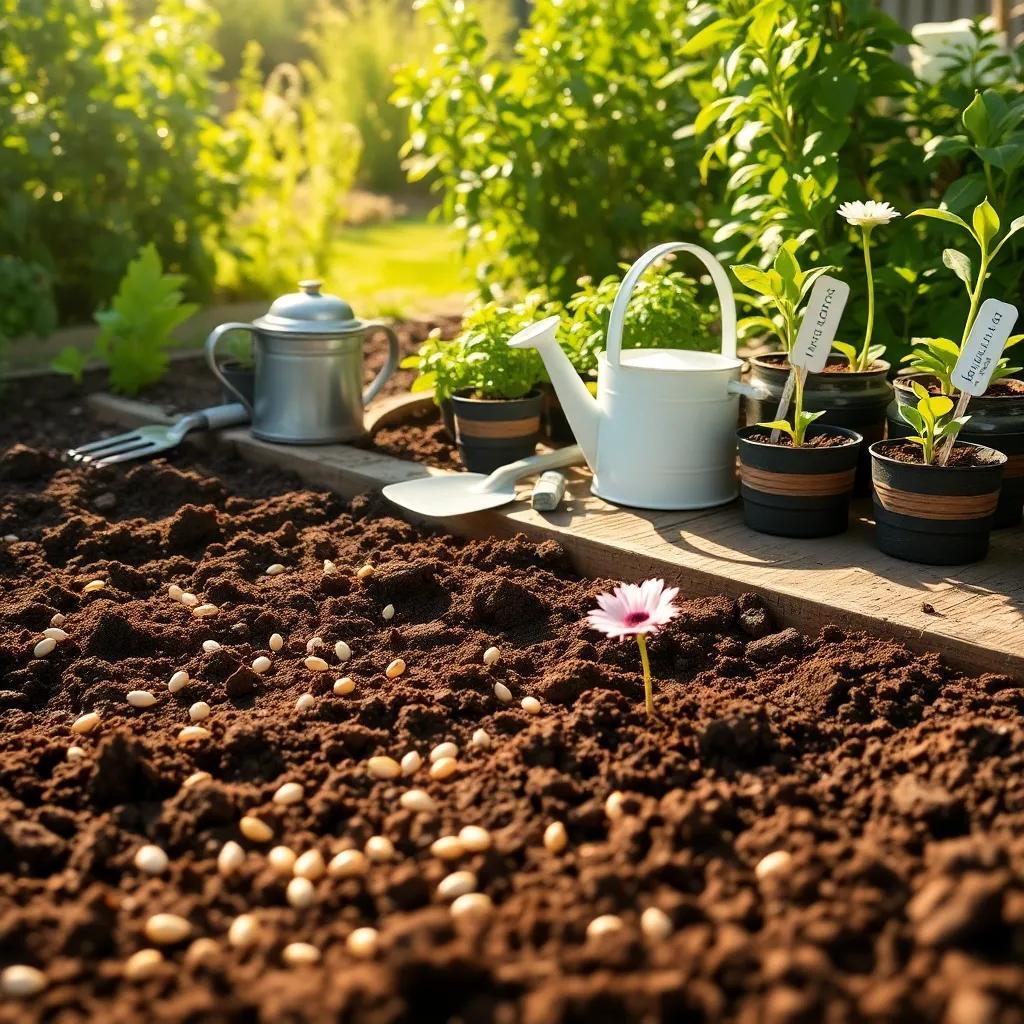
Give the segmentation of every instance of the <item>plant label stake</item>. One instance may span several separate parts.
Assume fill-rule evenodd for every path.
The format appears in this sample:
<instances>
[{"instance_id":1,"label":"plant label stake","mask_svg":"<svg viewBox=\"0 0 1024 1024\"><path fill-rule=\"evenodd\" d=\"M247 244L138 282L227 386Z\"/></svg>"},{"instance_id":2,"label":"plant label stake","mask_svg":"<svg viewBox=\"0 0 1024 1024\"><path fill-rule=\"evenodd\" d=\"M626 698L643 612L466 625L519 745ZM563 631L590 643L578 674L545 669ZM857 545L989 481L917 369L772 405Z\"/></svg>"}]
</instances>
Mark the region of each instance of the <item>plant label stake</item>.
<instances>
[{"instance_id":1,"label":"plant label stake","mask_svg":"<svg viewBox=\"0 0 1024 1024\"><path fill-rule=\"evenodd\" d=\"M791 370L781 396L774 420L785 419L799 377L799 383L802 388L809 373L820 373L824 368L849 295L849 286L844 282L823 274L813 286L798 333L789 355ZM770 439L773 444L779 440L780 430L772 429Z\"/></svg>"},{"instance_id":2,"label":"plant label stake","mask_svg":"<svg viewBox=\"0 0 1024 1024\"><path fill-rule=\"evenodd\" d=\"M958 418L964 415L970 398L981 396L987 390L990 379L1018 317L1018 310L1014 305L991 297L981 305L970 333L964 344L951 376L952 385L960 391L953 417ZM938 453L937 461L939 466L946 466L956 438L954 434L946 440Z\"/></svg>"}]
</instances>

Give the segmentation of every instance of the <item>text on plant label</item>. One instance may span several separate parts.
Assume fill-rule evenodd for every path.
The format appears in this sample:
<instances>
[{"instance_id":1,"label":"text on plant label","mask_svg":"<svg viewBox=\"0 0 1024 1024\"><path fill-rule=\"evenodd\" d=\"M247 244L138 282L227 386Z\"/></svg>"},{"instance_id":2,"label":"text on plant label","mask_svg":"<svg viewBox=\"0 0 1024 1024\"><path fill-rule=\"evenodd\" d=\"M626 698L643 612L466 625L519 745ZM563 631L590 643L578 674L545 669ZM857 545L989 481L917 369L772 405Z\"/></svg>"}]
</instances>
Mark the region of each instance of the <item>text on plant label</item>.
<instances>
[{"instance_id":1,"label":"text on plant label","mask_svg":"<svg viewBox=\"0 0 1024 1024\"><path fill-rule=\"evenodd\" d=\"M820 373L824 368L850 292L849 286L844 282L823 274L816 282L811 291L804 316L790 355L790 365L804 369L811 373Z\"/></svg>"},{"instance_id":2,"label":"text on plant label","mask_svg":"<svg viewBox=\"0 0 1024 1024\"><path fill-rule=\"evenodd\" d=\"M982 395L986 391L992 374L1018 317L1018 310L1013 304L989 297L981 306L970 333L962 348L951 378L953 386L963 393L976 397Z\"/></svg>"}]
</instances>

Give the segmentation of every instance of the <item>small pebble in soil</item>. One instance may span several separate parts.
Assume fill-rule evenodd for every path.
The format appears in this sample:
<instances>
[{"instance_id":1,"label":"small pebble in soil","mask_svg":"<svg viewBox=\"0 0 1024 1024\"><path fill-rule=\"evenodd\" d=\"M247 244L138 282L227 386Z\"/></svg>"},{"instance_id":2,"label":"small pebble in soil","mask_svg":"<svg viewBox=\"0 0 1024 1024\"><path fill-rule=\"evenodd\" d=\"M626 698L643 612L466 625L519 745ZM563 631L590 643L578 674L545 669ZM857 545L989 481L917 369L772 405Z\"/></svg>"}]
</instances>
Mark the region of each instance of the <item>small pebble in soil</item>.
<instances>
[{"instance_id":1,"label":"small pebble in soil","mask_svg":"<svg viewBox=\"0 0 1024 1024\"><path fill-rule=\"evenodd\" d=\"M209 963L219 952L220 948L216 940L208 937L201 937L191 942L185 952L183 958L185 965L196 966Z\"/></svg>"},{"instance_id":2,"label":"small pebble in soil","mask_svg":"<svg viewBox=\"0 0 1024 1024\"><path fill-rule=\"evenodd\" d=\"M421 789L411 789L401 795L399 800L401 807L407 810L420 813L428 813L433 811L436 807L436 803L429 793Z\"/></svg>"},{"instance_id":3,"label":"small pebble in soil","mask_svg":"<svg viewBox=\"0 0 1024 1024\"><path fill-rule=\"evenodd\" d=\"M169 692L176 693L183 689L190 682L190 678L188 672L183 670L179 670L172 674L167 685Z\"/></svg>"},{"instance_id":4,"label":"small pebble in soil","mask_svg":"<svg viewBox=\"0 0 1024 1024\"><path fill-rule=\"evenodd\" d=\"M4 968L0 975L0 990L5 996L13 998L28 998L38 994L46 988L47 982L45 974L37 968L29 965L15 964Z\"/></svg>"},{"instance_id":5,"label":"small pebble in soil","mask_svg":"<svg viewBox=\"0 0 1024 1024\"><path fill-rule=\"evenodd\" d=\"M86 584L83 589L83 593L89 593L96 592L105 588L106 582L101 579L94 579Z\"/></svg>"},{"instance_id":6,"label":"small pebble in soil","mask_svg":"<svg viewBox=\"0 0 1024 1024\"><path fill-rule=\"evenodd\" d=\"M333 561L326 558L323 563L323 571L325 575L328 575L336 573L337 567Z\"/></svg>"},{"instance_id":7,"label":"small pebble in soil","mask_svg":"<svg viewBox=\"0 0 1024 1024\"><path fill-rule=\"evenodd\" d=\"M758 880L763 881L776 874L788 870L792 861L792 856L788 851L778 850L765 855L755 866L755 875Z\"/></svg>"},{"instance_id":8,"label":"small pebble in soil","mask_svg":"<svg viewBox=\"0 0 1024 1024\"><path fill-rule=\"evenodd\" d=\"M440 837L431 844L430 851L433 856L443 861L456 860L464 856L466 852L465 847L457 835L446 835Z\"/></svg>"},{"instance_id":9,"label":"small pebble in soil","mask_svg":"<svg viewBox=\"0 0 1024 1024\"><path fill-rule=\"evenodd\" d=\"M312 654L319 648L324 647L324 642L321 636L315 636L306 642L306 650L307 654Z\"/></svg>"},{"instance_id":10,"label":"small pebble in soil","mask_svg":"<svg viewBox=\"0 0 1024 1024\"><path fill-rule=\"evenodd\" d=\"M211 713L211 709L208 703L204 701L199 701L192 704L189 709L189 716L192 722L199 722L208 718Z\"/></svg>"},{"instance_id":11,"label":"small pebble in soil","mask_svg":"<svg viewBox=\"0 0 1024 1024\"><path fill-rule=\"evenodd\" d=\"M278 652L284 647L284 639L282 635L278 633L272 633L269 639L269 649L273 652Z\"/></svg>"},{"instance_id":12,"label":"small pebble in soil","mask_svg":"<svg viewBox=\"0 0 1024 1024\"><path fill-rule=\"evenodd\" d=\"M197 618L206 618L214 616L219 612L218 606L210 603L197 606L192 609L192 615Z\"/></svg>"},{"instance_id":13,"label":"small pebble in soil","mask_svg":"<svg viewBox=\"0 0 1024 1024\"><path fill-rule=\"evenodd\" d=\"M384 836L375 835L369 837L364 846L365 855L371 861L378 863L389 861L395 857L395 849L391 840Z\"/></svg>"},{"instance_id":14,"label":"small pebble in soil","mask_svg":"<svg viewBox=\"0 0 1024 1024\"><path fill-rule=\"evenodd\" d=\"M430 766L430 778L440 781L450 778L456 771L458 766L458 761L454 758L442 758Z\"/></svg>"},{"instance_id":15,"label":"small pebble in soil","mask_svg":"<svg viewBox=\"0 0 1024 1024\"><path fill-rule=\"evenodd\" d=\"M87 734L95 730L100 723L100 715L96 712L88 712L77 718L71 727L72 734L81 735Z\"/></svg>"},{"instance_id":16,"label":"small pebble in soil","mask_svg":"<svg viewBox=\"0 0 1024 1024\"><path fill-rule=\"evenodd\" d=\"M251 841L259 843L269 842L273 837L273 829L260 818L250 815L241 817L239 824L239 829L243 836Z\"/></svg>"},{"instance_id":17,"label":"small pebble in soil","mask_svg":"<svg viewBox=\"0 0 1024 1024\"><path fill-rule=\"evenodd\" d=\"M604 807L605 813L609 820L615 821L621 819L625 814L624 805L625 795L619 791L613 791L606 799Z\"/></svg>"},{"instance_id":18,"label":"small pebble in soil","mask_svg":"<svg viewBox=\"0 0 1024 1024\"><path fill-rule=\"evenodd\" d=\"M521 699L521 706L523 710L532 716L538 715L541 710L541 706L540 702L536 697L528 696Z\"/></svg>"},{"instance_id":19,"label":"small pebble in soil","mask_svg":"<svg viewBox=\"0 0 1024 1024\"><path fill-rule=\"evenodd\" d=\"M347 950L353 956L359 959L371 959L377 954L379 947L379 938L377 930L371 927L364 927L354 930L348 937L346 943Z\"/></svg>"},{"instance_id":20,"label":"small pebble in soil","mask_svg":"<svg viewBox=\"0 0 1024 1024\"><path fill-rule=\"evenodd\" d=\"M117 496L112 492L108 491L102 493L95 498L93 503L95 508L100 511L109 511L115 508L117 504Z\"/></svg>"},{"instance_id":21,"label":"small pebble in soil","mask_svg":"<svg viewBox=\"0 0 1024 1024\"><path fill-rule=\"evenodd\" d=\"M197 607L200 603L199 598L194 594L190 592L183 592L179 599L180 603L185 606L191 608Z\"/></svg>"},{"instance_id":22,"label":"small pebble in soil","mask_svg":"<svg viewBox=\"0 0 1024 1024\"><path fill-rule=\"evenodd\" d=\"M307 877L296 876L289 881L286 888L286 900L294 909L306 909L313 905L316 895L313 883Z\"/></svg>"},{"instance_id":23,"label":"small pebble in soil","mask_svg":"<svg viewBox=\"0 0 1024 1024\"><path fill-rule=\"evenodd\" d=\"M305 851L298 856L293 867L293 872L296 877L302 877L314 881L318 880L323 877L326 872L326 865L322 854L318 849L314 848Z\"/></svg>"},{"instance_id":24,"label":"small pebble in soil","mask_svg":"<svg viewBox=\"0 0 1024 1024\"><path fill-rule=\"evenodd\" d=\"M485 650L483 657L483 661L484 665L489 667L495 665L500 659L500 652L498 648L493 645Z\"/></svg>"},{"instance_id":25,"label":"small pebble in soil","mask_svg":"<svg viewBox=\"0 0 1024 1024\"><path fill-rule=\"evenodd\" d=\"M478 880L474 872L467 870L459 870L445 876L437 886L437 893L439 898L445 901L450 901L472 892L477 888Z\"/></svg>"},{"instance_id":26,"label":"small pebble in soil","mask_svg":"<svg viewBox=\"0 0 1024 1024\"><path fill-rule=\"evenodd\" d=\"M39 659L44 658L54 651L57 641L51 637L45 637L34 646L33 653L34 658Z\"/></svg>"},{"instance_id":27,"label":"small pebble in soil","mask_svg":"<svg viewBox=\"0 0 1024 1024\"><path fill-rule=\"evenodd\" d=\"M286 945L282 951L282 959L288 966L301 966L315 964L320 960L321 955L319 949L310 943L300 942L293 942Z\"/></svg>"},{"instance_id":28,"label":"small pebble in soil","mask_svg":"<svg viewBox=\"0 0 1024 1024\"><path fill-rule=\"evenodd\" d=\"M217 861L218 870L221 875L227 876L235 873L244 865L246 854L242 846L234 840L228 840L221 848L218 854Z\"/></svg>"},{"instance_id":29,"label":"small pebble in soil","mask_svg":"<svg viewBox=\"0 0 1024 1024\"><path fill-rule=\"evenodd\" d=\"M265 573L268 576L275 576L285 572L285 565L278 563L274 563L266 568Z\"/></svg>"},{"instance_id":30,"label":"small pebble in soil","mask_svg":"<svg viewBox=\"0 0 1024 1024\"><path fill-rule=\"evenodd\" d=\"M50 627L61 627L65 625L66 621L66 616L58 611L50 618Z\"/></svg>"},{"instance_id":31,"label":"small pebble in soil","mask_svg":"<svg viewBox=\"0 0 1024 1024\"><path fill-rule=\"evenodd\" d=\"M392 661L387 667L385 674L388 679L394 679L400 677L406 670L406 663L403 659L399 658Z\"/></svg>"},{"instance_id":32,"label":"small pebble in soil","mask_svg":"<svg viewBox=\"0 0 1024 1024\"><path fill-rule=\"evenodd\" d=\"M145 923L144 930L146 937L152 942L158 945L166 945L175 944L182 941L189 936L192 930L191 925L188 920L178 915L170 913L158 913L149 917Z\"/></svg>"},{"instance_id":33,"label":"small pebble in soil","mask_svg":"<svg viewBox=\"0 0 1024 1024\"><path fill-rule=\"evenodd\" d=\"M308 693L304 693L297 698L295 705L296 710L300 712L306 712L311 710L315 704L315 700L312 694Z\"/></svg>"},{"instance_id":34,"label":"small pebble in soil","mask_svg":"<svg viewBox=\"0 0 1024 1024\"><path fill-rule=\"evenodd\" d=\"M175 602L180 602L184 593L183 588L176 584L173 583L168 586L167 591L168 596Z\"/></svg>"},{"instance_id":35,"label":"small pebble in soil","mask_svg":"<svg viewBox=\"0 0 1024 1024\"><path fill-rule=\"evenodd\" d=\"M458 897L452 902L450 910L453 920L458 924L475 924L487 919L493 913L493 904L489 896L483 893L467 893Z\"/></svg>"},{"instance_id":36,"label":"small pebble in soil","mask_svg":"<svg viewBox=\"0 0 1024 1024\"><path fill-rule=\"evenodd\" d=\"M125 962L123 969L123 976L130 981L143 981L152 977L157 973L164 962L163 954L159 950L151 948L147 948L138 951L130 956Z\"/></svg>"},{"instance_id":37,"label":"small pebble in soil","mask_svg":"<svg viewBox=\"0 0 1024 1024\"><path fill-rule=\"evenodd\" d=\"M280 845L272 848L267 855L267 861L271 868L277 873L283 875L292 875L296 859L295 851L286 846Z\"/></svg>"},{"instance_id":38,"label":"small pebble in soil","mask_svg":"<svg viewBox=\"0 0 1024 1024\"><path fill-rule=\"evenodd\" d=\"M156 698L150 691L144 690L134 690L127 693L126 698L127 702L132 706L138 708L147 708L153 706L156 702Z\"/></svg>"},{"instance_id":39,"label":"small pebble in soil","mask_svg":"<svg viewBox=\"0 0 1024 1024\"><path fill-rule=\"evenodd\" d=\"M304 659L304 666L310 671L319 672L328 670L329 666L327 662L322 658L317 656L309 656Z\"/></svg>"},{"instance_id":40,"label":"small pebble in soil","mask_svg":"<svg viewBox=\"0 0 1024 1024\"><path fill-rule=\"evenodd\" d=\"M368 563L359 568L356 573L357 578L364 580L366 579L374 573L374 567Z\"/></svg>"},{"instance_id":41,"label":"small pebble in soil","mask_svg":"<svg viewBox=\"0 0 1024 1024\"><path fill-rule=\"evenodd\" d=\"M294 782L286 782L279 787L273 795L272 800L276 804L287 806L300 803L304 798L304 789L301 784Z\"/></svg>"},{"instance_id":42,"label":"small pebble in soil","mask_svg":"<svg viewBox=\"0 0 1024 1024\"><path fill-rule=\"evenodd\" d=\"M468 825L460 829L458 837L467 851L474 853L483 852L490 848L492 841L491 833L484 827L475 825Z\"/></svg>"},{"instance_id":43,"label":"small pebble in soil","mask_svg":"<svg viewBox=\"0 0 1024 1024\"><path fill-rule=\"evenodd\" d=\"M230 945L237 949L243 949L251 946L258 940L260 928L257 918L253 914L242 913L232 920L227 933L227 938Z\"/></svg>"},{"instance_id":44,"label":"small pebble in soil","mask_svg":"<svg viewBox=\"0 0 1024 1024\"><path fill-rule=\"evenodd\" d=\"M429 759L432 763L444 758L453 758L458 756L458 746L453 742L449 741L445 741L434 747L430 752Z\"/></svg>"},{"instance_id":45,"label":"small pebble in soil","mask_svg":"<svg viewBox=\"0 0 1024 1024\"><path fill-rule=\"evenodd\" d=\"M67 761L72 762L77 762L85 759L87 755L87 751L80 746L74 745L67 749L66 756Z\"/></svg>"},{"instance_id":46,"label":"small pebble in soil","mask_svg":"<svg viewBox=\"0 0 1024 1024\"><path fill-rule=\"evenodd\" d=\"M335 654L339 661L346 662L351 658L352 652L349 644L342 640L339 640L335 645Z\"/></svg>"},{"instance_id":47,"label":"small pebble in soil","mask_svg":"<svg viewBox=\"0 0 1024 1024\"><path fill-rule=\"evenodd\" d=\"M643 911L640 920L641 933L649 940L655 942L662 942L671 935L674 929L671 919L667 913L658 907L649 907Z\"/></svg>"},{"instance_id":48,"label":"small pebble in soil","mask_svg":"<svg viewBox=\"0 0 1024 1024\"><path fill-rule=\"evenodd\" d=\"M43 630L43 637L54 640L56 643L62 642L68 638L68 634L62 628L56 627L51 625L51 626Z\"/></svg>"},{"instance_id":49,"label":"small pebble in soil","mask_svg":"<svg viewBox=\"0 0 1024 1024\"><path fill-rule=\"evenodd\" d=\"M470 742L470 746L485 750L490 749L491 745L491 739L486 730L480 728L473 732Z\"/></svg>"},{"instance_id":50,"label":"small pebble in soil","mask_svg":"<svg viewBox=\"0 0 1024 1024\"><path fill-rule=\"evenodd\" d=\"M145 844L138 849L133 860L135 867L146 874L153 875L159 875L166 871L169 865L169 857L162 848L152 844Z\"/></svg>"},{"instance_id":51,"label":"small pebble in soil","mask_svg":"<svg viewBox=\"0 0 1024 1024\"><path fill-rule=\"evenodd\" d=\"M212 734L209 730L204 727L196 725L184 726L179 732L177 738L181 742L203 741L210 738Z\"/></svg>"},{"instance_id":52,"label":"small pebble in soil","mask_svg":"<svg viewBox=\"0 0 1024 1024\"><path fill-rule=\"evenodd\" d=\"M350 695L355 689L355 683L352 678L347 676L336 679L333 685L333 692L335 695L344 696Z\"/></svg>"},{"instance_id":53,"label":"small pebble in soil","mask_svg":"<svg viewBox=\"0 0 1024 1024\"><path fill-rule=\"evenodd\" d=\"M356 849L342 850L332 858L328 865L328 872L331 877L340 878L358 877L366 874L369 864L367 855Z\"/></svg>"},{"instance_id":54,"label":"small pebble in soil","mask_svg":"<svg viewBox=\"0 0 1024 1024\"><path fill-rule=\"evenodd\" d=\"M212 776L209 772L200 770L193 773L186 778L183 783L183 787L188 788L201 784L212 779Z\"/></svg>"},{"instance_id":55,"label":"small pebble in soil","mask_svg":"<svg viewBox=\"0 0 1024 1024\"><path fill-rule=\"evenodd\" d=\"M212 639L208 639L202 642L202 648L205 653L214 653L221 650L222 645L217 641Z\"/></svg>"},{"instance_id":56,"label":"small pebble in soil","mask_svg":"<svg viewBox=\"0 0 1024 1024\"><path fill-rule=\"evenodd\" d=\"M494 684L493 691L496 698L503 703L510 703L513 698L512 693L504 683L498 682Z\"/></svg>"},{"instance_id":57,"label":"small pebble in soil","mask_svg":"<svg viewBox=\"0 0 1024 1024\"><path fill-rule=\"evenodd\" d=\"M256 657L252 662L251 665L252 670L258 674L262 674L268 671L272 665L271 659L264 655Z\"/></svg>"},{"instance_id":58,"label":"small pebble in soil","mask_svg":"<svg viewBox=\"0 0 1024 1024\"><path fill-rule=\"evenodd\" d=\"M598 917L591 921L587 927L587 938L597 938L621 930L623 926L622 920L617 915L607 914Z\"/></svg>"},{"instance_id":59,"label":"small pebble in soil","mask_svg":"<svg viewBox=\"0 0 1024 1024\"><path fill-rule=\"evenodd\" d=\"M401 773L401 765L392 758L387 756L377 755L369 758L367 762L367 771L372 778L380 780L390 780L398 777Z\"/></svg>"},{"instance_id":60,"label":"small pebble in soil","mask_svg":"<svg viewBox=\"0 0 1024 1024\"><path fill-rule=\"evenodd\" d=\"M387 604L382 611L382 617L385 621L389 621L393 619L395 615L395 608L393 604Z\"/></svg>"},{"instance_id":61,"label":"small pebble in soil","mask_svg":"<svg viewBox=\"0 0 1024 1024\"><path fill-rule=\"evenodd\" d=\"M559 821L554 821L549 824L545 830L543 837L543 843L548 852L556 855L564 851L568 844L568 835L564 824Z\"/></svg>"}]
</instances>

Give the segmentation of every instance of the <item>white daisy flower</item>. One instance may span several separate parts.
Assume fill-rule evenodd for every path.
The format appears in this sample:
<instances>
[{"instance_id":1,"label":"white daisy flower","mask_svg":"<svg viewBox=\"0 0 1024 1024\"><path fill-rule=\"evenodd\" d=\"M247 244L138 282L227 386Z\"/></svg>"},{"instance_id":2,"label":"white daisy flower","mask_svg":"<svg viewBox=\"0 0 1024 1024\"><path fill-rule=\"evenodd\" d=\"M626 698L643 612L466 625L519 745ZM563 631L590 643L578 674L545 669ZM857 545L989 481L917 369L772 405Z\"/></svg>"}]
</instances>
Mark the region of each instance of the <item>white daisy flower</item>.
<instances>
[{"instance_id":1,"label":"white daisy flower","mask_svg":"<svg viewBox=\"0 0 1024 1024\"><path fill-rule=\"evenodd\" d=\"M851 225L865 227L873 227L879 224L886 224L902 215L888 203L870 200L849 202L840 205L837 212Z\"/></svg>"}]
</instances>

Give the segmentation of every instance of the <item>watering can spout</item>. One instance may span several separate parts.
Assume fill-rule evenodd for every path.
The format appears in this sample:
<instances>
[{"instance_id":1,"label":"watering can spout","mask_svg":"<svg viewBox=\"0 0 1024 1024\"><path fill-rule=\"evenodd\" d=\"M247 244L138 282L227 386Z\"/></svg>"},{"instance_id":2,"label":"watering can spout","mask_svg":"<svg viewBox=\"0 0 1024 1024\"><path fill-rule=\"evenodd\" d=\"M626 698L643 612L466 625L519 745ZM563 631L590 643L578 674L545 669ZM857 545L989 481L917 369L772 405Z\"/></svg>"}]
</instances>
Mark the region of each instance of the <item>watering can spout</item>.
<instances>
[{"instance_id":1,"label":"watering can spout","mask_svg":"<svg viewBox=\"0 0 1024 1024\"><path fill-rule=\"evenodd\" d=\"M552 316L520 331L508 342L511 347L521 349L533 348L539 352L566 417L592 471L596 465L599 417L597 403L557 342L556 333L560 320L559 316Z\"/></svg>"}]
</instances>

